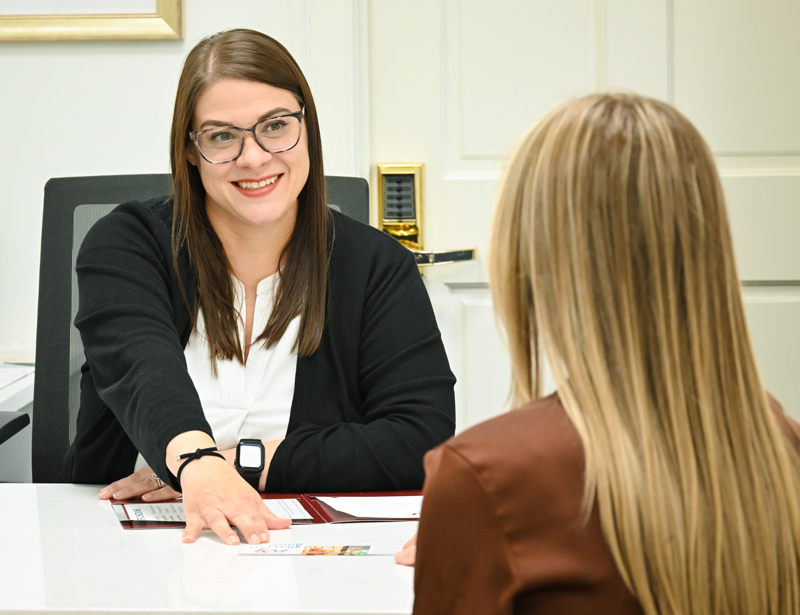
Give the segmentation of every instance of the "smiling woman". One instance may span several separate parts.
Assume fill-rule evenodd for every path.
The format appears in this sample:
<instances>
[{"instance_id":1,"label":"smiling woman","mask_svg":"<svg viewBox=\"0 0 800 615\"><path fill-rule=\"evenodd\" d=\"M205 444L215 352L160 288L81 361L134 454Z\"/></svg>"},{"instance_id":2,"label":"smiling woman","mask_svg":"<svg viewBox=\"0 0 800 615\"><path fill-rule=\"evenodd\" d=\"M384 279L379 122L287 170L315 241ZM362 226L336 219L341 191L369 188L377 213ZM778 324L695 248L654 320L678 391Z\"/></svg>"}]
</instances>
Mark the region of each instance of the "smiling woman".
<instances>
[{"instance_id":1,"label":"smiling woman","mask_svg":"<svg viewBox=\"0 0 800 615\"><path fill-rule=\"evenodd\" d=\"M284 116L289 113L302 113L289 108L300 106L290 92L266 84L224 78L208 88L199 98L192 125L198 129L193 140L198 149L187 151L188 160L197 167L206 190L206 212L218 233L234 233L240 236L253 232L266 233L287 237L294 225L297 197L309 176L308 142L299 117ZM269 151L264 143L270 143L270 132L275 133L276 147ZM252 124L246 131L235 126ZM201 156L208 164L198 164Z\"/></svg>"},{"instance_id":2,"label":"smiling woman","mask_svg":"<svg viewBox=\"0 0 800 615\"><path fill-rule=\"evenodd\" d=\"M178 86L171 135L172 195L144 203L125 203L97 223L87 236L78 255L79 309L76 321L86 353L76 438L66 457L61 478L66 481L110 484L100 492L101 498L142 496L154 502L182 493L188 522L183 541L192 542L203 528L210 528L231 545L239 540L229 527L235 524L251 544L268 539L268 528L285 527L288 521L272 518L256 492L370 491L420 488L423 480L422 455L452 434L454 429L453 379L429 301L411 253L385 234L330 210L326 203L321 144L315 103L305 78L291 55L274 39L252 30L231 30L202 40L188 55Z\"/></svg>"}]
</instances>

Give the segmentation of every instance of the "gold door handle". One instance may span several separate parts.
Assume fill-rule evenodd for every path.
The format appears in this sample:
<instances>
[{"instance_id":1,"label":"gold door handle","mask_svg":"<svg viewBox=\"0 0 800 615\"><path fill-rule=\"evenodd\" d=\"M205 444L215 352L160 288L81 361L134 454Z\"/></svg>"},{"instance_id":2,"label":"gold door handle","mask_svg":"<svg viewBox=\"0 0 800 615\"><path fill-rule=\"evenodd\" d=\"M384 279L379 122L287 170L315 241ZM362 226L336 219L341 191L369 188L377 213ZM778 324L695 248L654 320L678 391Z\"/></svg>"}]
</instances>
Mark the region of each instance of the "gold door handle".
<instances>
[{"instance_id":1,"label":"gold door handle","mask_svg":"<svg viewBox=\"0 0 800 615\"><path fill-rule=\"evenodd\" d=\"M471 249L439 252L435 251L415 250L411 250L415 256L417 266L421 267L476 260L477 256L477 249Z\"/></svg>"}]
</instances>

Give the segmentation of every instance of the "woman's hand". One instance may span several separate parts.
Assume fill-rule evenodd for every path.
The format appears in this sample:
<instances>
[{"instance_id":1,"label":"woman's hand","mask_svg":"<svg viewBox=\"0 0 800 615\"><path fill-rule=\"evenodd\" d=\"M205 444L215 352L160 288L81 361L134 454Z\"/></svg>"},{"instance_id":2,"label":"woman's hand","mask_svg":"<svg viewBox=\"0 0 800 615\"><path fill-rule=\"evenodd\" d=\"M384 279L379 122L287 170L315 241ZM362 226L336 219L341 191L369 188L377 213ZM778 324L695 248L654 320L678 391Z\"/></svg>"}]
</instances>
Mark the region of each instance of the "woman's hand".
<instances>
[{"instance_id":1,"label":"woman's hand","mask_svg":"<svg viewBox=\"0 0 800 615\"><path fill-rule=\"evenodd\" d=\"M147 466L127 477L114 482L101 490L99 495L101 499L112 499L125 500L140 496L146 501L155 502L178 498L182 495L174 490L170 486L159 483L152 469Z\"/></svg>"},{"instance_id":2,"label":"woman's hand","mask_svg":"<svg viewBox=\"0 0 800 615\"><path fill-rule=\"evenodd\" d=\"M415 533L404 545L402 550L396 553L394 557L397 564L414 567L415 562L417 535Z\"/></svg>"},{"instance_id":3,"label":"woman's hand","mask_svg":"<svg viewBox=\"0 0 800 615\"><path fill-rule=\"evenodd\" d=\"M284 529L289 527L291 520L275 517L269 510L259 495L239 474L232 464L234 450L220 451L224 459L209 455L187 462L180 474L186 524L182 539L186 543L194 543L202 529L211 529L228 545L240 544L236 533L230 528L234 524L250 544L258 544L269 541L268 529ZM180 433L168 443L165 460L170 471L177 476L179 469L184 462L180 459L180 455L202 448L214 447L215 443L208 434L198 431Z\"/></svg>"},{"instance_id":4,"label":"woman's hand","mask_svg":"<svg viewBox=\"0 0 800 615\"><path fill-rule=\"evenodd\" d=\"M276 517L269 510L259 495L238 473L228 462L213 456L205 456L187 463L181 474L181 478L186 526L182 537L183 543L193 543L203 529L211 529L228 545L239 545L239 538L230 526L235 525L250 544L260 544L269 540L269 529L284 529L289 527L291 520Z\"/></svg>"}]
</instances>

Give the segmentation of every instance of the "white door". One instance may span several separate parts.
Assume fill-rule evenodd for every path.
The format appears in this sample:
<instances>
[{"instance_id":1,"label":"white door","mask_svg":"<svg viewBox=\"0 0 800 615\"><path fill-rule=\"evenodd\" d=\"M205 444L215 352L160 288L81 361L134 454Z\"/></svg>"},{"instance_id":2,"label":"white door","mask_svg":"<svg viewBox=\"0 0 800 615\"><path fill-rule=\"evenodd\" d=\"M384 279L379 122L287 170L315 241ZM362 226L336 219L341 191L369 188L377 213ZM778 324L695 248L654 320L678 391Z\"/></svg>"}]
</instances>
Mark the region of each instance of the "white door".
<instances>
[{"instance_id":1,"label":"white door","mask_svg":"<svg viewBox=\"0 0 800 615\"><path fill-rule=\"evenodd\" d=\"M323 123L327 171L368 176L374 191L377 163L424 162L425 248L438 250L478 247L478 261L427 269L425 279L457 378L458 430L505 410L509 381L508 361L494 323L486 272L487 234L499 173L515 139L554 105L570 97L602 90L632 90L672 102L697 124L715 153L726 191L751 330L765 382L793 415L800 418L800 245L795 237L800 230L800 4L795 0L531 0L316 0L306 3L309 66Z\"/></svg>"},{"instance_id":2,"label":"white door","mask_svg":"<svg viewBox=\"0 0 800 615\"><path fill-rule=\"evenodd\" d=\"M508 360L495 327L486 273L487 232L500 169L516 138L555 104L573 96L600 90L633 90L671 102L688 115L711 144L724 180L752 335L765 382L795 417L800 417L800 243L796 238L800 232L800 4L794 0L501 0L371 0L362 4L367 11L369 117L369 152L373 185L377 163L425 162L426 249L479 248L478 261L427 269L425 277L457 379L458 429L462 429L505 409L509 380Z\"/></svg>"}]
</instances>

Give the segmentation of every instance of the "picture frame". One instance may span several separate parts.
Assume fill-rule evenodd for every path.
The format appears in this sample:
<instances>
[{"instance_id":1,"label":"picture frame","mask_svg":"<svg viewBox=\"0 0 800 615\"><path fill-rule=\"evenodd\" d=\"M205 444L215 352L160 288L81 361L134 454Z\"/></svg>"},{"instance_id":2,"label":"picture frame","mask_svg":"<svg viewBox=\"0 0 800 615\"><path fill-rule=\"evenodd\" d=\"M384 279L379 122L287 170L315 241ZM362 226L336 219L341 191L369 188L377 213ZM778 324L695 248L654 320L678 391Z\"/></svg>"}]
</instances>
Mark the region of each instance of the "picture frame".
<instances>
[{"instance_id":1,"label":"picture frame","mask_svg":"<svg viewBox=\"0 0 800 615\"><path fill-rule=\"evenodd\" d=\"M52 41L75 40L183 40L183 0L60 0L56 2L45 0L0 0L0 41ZM56 6L59 13L53 14L49 12L52 6Z\"/></svg>"}]
</instances>

